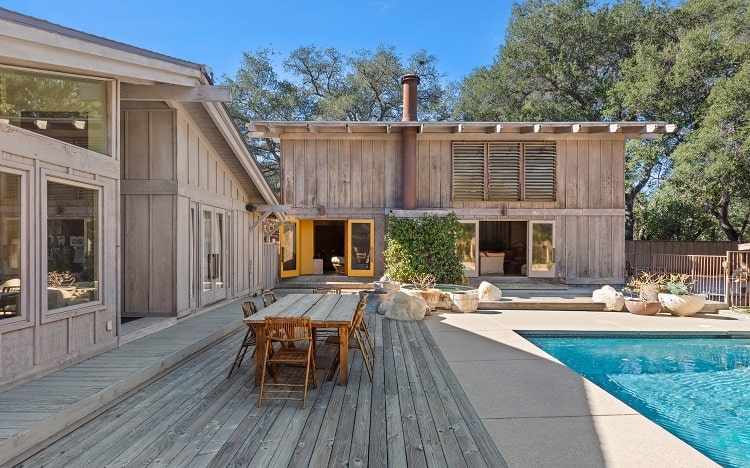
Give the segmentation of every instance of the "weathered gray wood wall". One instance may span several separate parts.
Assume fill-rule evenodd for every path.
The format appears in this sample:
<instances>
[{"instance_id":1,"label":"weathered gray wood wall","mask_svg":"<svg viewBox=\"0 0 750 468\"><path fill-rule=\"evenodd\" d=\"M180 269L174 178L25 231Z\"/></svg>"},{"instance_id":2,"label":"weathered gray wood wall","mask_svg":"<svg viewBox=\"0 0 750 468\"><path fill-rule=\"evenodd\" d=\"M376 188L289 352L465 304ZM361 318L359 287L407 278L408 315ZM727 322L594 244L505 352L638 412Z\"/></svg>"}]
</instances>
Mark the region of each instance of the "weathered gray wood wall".
<instances>
[{"instance_id":1,"label":"weathered gray wood wall","mask_svg":"<svg viewBox=\"0 0 750 468\"><path fill-rule=\"evenodd\" d=\"M123 283L127 292L123 299L123 316L182 316L203 305L194 297L199 291L189 283L201 273L190 262L190 251L194 248L190 241L191 223L195 222L190 213L191 203L224 210L227 248L225 285L230 298L262 289L263 280L262 263L253 260L262 258L262 234L259 228L249 231L252 222L258 215L244 210L250 198L225 165L198 125L179 109L167 109L153 103L128 102L122 113L122 154L123 272Z\"/></svg>"},{"instance_id":2,"label":"weathered gray wood wall","mask_svg":"<svg viewBox=\"0 0 750 468\"><path fill-rule=\"evenodd\" d=\"M625 264L624 225L624 138L609 134L524 134L462 135L424 132L417 137L417 204L420 209L446 209L455 211L460 219L501 220L554 220L556 233L557 276L572 284L592 284L622 281ZM382 253L385 215L389 210L401 208L401 151L400 134L318 134L282 134L282 203L293 205L292 215L301 218L357 219L372 218L376 220L376 251ZM557 200L553 202L452 202L452 141L557 141ZM382 255L376 255L376 275L382 271ZM320 215L320 206L325 206L325 215Z\"/></svg>"},{"instance_id":3,"label":"weathered gray wood wall","mask_svg":"<svg viewBox=\"0 0 750 468\"><path fill-rule=\"evenodd\" d=\"M20 221L23 256L21 267L21 316L0 320L0 391L88 358L117 346L116 325L119 293L118 276L119 253L117 240L119 230L117 180L119 176L119 165L114 158L48 138L10 125L0 124L0 167L21 175L24 212ZM48 214L44 210L48 204L45 198L47 180L63 183L78 184L101 192L100 256L99 300L72 308L48 309L42 298L47 296L46 264L34 259L47 259L47 243L41 240L46 228L39 225L38 220L46 220Z\"/></svg>"}]
</instances>

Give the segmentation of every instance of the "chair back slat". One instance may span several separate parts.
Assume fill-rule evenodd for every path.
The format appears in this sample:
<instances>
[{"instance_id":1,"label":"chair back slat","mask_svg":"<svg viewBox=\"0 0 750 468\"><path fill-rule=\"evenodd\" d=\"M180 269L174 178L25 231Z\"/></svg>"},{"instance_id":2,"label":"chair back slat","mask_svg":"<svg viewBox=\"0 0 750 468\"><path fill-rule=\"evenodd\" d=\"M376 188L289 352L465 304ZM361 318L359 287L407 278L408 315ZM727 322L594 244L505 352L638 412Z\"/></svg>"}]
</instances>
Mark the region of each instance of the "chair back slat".
<instances>
[{"instance_id":1,"label":"chair back slat","mask_svg":"<svg viewBox=\"0 0 750 468\"><path fill-rule=\"evenodd\" d=\"M247 301L242 304L243 314L245 318L249 318L253 314L257 313L257 307L254 302L250 301Z\"/></svg>"},{"instance_id":2,"label":"chair back slat","mask_svg":"<svg viewBox=\"0 0 750 468\"><path fill-rule=\"evenodd\" d=\"M268 340L279 342L290 342L306 340L312 340L312 328L310 319L306 317L266 317L265 322L266 336Z\"/></svg>"},{"instance_id":3,"label":"chair back slat","mask_svg":"<svg viewBox=\"0 0 750 468\"><path fill-rule=\"evenodd\" d=\"M273 303L277 300L274 292L270 290L266 290L262 292L262 298L264 306L264 307L268 307L269 305Z\"/></svg>"}]
</instances>

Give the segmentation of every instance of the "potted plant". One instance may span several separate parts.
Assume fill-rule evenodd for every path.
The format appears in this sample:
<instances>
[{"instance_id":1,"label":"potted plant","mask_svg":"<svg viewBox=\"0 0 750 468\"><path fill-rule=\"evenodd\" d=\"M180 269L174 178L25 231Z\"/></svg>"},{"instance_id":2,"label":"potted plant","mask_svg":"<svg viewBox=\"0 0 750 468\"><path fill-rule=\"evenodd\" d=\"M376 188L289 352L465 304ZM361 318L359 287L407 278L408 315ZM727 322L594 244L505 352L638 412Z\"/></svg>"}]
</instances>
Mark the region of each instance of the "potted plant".
<instances>
[{"instance_id":1,"label":"potted plant","mask_svg":"<svg viewBox=\"0 0 750 468\"><path fill-rule=\"evenodd\" d=\"M693 282L688 281L690 275L684 274L672 274L667 278L665 287L667 291L659 293L659 300L663 309L676 316L693 316L704 307L706 299L706 295L694 294L692 291Z\"/></svg>"},{"instance_id":2,"label":"potted plant","mask_svg":"<svg viewBox=\"0 0 750 468\"><path fill-rule=\"evenodd\" d=\"M434 310L439 302L441 297L441 291L435 288L436 280L433 274L417 274L413 276L412 281L416 289L415 293L421 296L427 303L431 310Z\"/></svg>"},{"instance_id":3,"label":"potted plant","mask_svg":"<svg viewBox=\"0 0 750 468\"><path fill-rule=\"evenodd\" d=\"M664 277L661 275L643 272L638 276L633 276L623 289L623 292L630 293L625 298L625 308L631 313L639 315L656 315L661 309L661 304L658 298L658 294L664 284Z\"/></svg>"}]
</instances>

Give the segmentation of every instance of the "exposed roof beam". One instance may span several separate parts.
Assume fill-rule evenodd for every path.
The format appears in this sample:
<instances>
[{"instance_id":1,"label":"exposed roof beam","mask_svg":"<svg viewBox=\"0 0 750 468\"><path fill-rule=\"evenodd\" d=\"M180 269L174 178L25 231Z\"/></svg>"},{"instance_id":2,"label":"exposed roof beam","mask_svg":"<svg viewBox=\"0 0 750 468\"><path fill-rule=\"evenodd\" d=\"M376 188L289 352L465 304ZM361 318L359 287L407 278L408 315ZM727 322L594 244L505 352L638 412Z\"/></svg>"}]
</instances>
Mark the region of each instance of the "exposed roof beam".
<instances>
[{"instance_id":1,"label":"exposed roof beam","mask_svg":"<svg viewBox=\"0 0 750 468\"><path fill-rule=\"evenodd\" d=\"M503 125L501 124L496 124L498 125L491 126L486 128L486 133L501 133L503 129Z\"/></svg>"},{"instance_id":2,"label":"exposed roof beam","mask_svg":"<svg viewBox=\"0 0 750 468\"><path fill-rule=\"evenodd\" d=\"M454 133L463 133L465 126L464 124L458 124L458 125L454 127L453 132Z\"/></svg>"},{"instance_id":3,"label":"exposed roof beam","mask_svg":"<svg viewBox=\"0 0 750 468\"><path fill-rule=\"evenodd\" d=\"M316 133L316 128L313 124L309 123L306 125L308 133Z\"/></svg>"},{"instance_id":4,"label":"exposed roof beam","mask_svg":"<svg viewBox=\"0 0 750 468\"><path fill-rule=\"evenodd\" d=\"M128 83L121 83L121 100L158 101L199 102L227 102L231 101L231 88L227 86L197 85L198 86L184 86L163 84L151 85L140 85Z\"/></svg>"}]
</instances>

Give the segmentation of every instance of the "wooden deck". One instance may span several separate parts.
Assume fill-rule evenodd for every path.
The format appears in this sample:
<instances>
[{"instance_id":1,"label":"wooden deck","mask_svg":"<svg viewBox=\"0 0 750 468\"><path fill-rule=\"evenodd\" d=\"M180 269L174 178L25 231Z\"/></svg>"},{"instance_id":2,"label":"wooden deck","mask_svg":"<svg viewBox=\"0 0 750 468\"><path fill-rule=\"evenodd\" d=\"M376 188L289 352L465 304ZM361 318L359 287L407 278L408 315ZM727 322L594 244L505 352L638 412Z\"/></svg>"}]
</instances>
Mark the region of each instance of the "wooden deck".
<instances>
[{"instance_id":1,"label":"wooden deck","mask_svg":"<svg viewBox=\"0 0 750 468\"><path fill-rule=\"evenodd\" d=\"M325 381L325 369L318 368L320 386L308 392L308 407L303 410L299 402L266 401L257 408L257 389L254 384L254 360L247 356L240 369L227 381L226 375L243 334L243 330L212 346L64 437L22 462L19 466L287 466L371 466L502 467L506 464L423 323L390 321L369 313L367 318L376 346L374 381L370 382L357 351L352 349L349 384L341 387L336 376L332 382ZM83 378L95 378L95 370L91 369Z\"/></svg>"}]
</instances>

